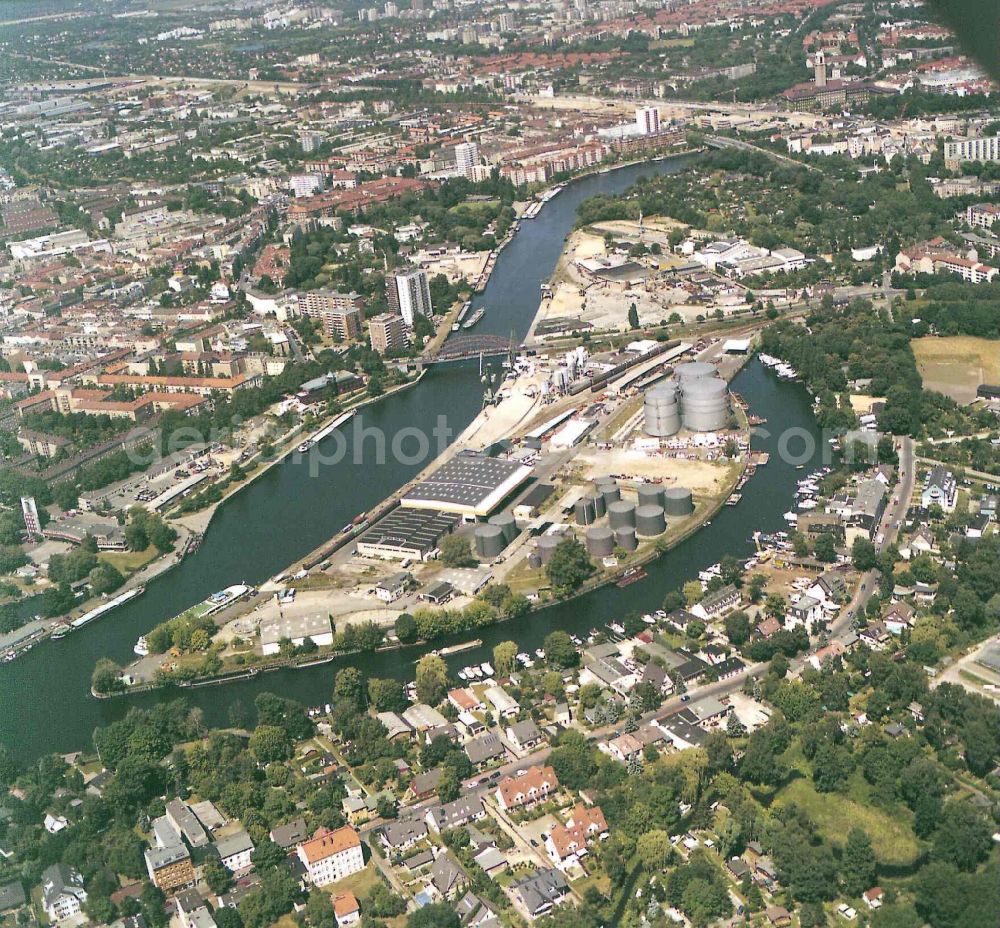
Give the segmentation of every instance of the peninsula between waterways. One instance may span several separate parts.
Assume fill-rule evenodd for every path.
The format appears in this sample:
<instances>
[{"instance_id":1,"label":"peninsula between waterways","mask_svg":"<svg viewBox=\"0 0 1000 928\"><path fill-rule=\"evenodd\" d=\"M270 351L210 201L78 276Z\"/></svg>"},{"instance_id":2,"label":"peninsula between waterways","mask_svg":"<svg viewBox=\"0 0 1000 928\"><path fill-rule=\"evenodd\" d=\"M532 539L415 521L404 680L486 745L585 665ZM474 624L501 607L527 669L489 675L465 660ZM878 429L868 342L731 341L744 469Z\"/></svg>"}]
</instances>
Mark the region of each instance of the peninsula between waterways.
<instances>
[{"instance_id":1,"label":"peninsula between waterways","mask_svg":"<svg viewBox=\"0 0 1000 928\"><path fill-rule=\"evenodd\" d=\"M351 428L342 462L310 474L308 456L293 456L227 500L216 512L200 549L147 587L146 594L75 634L33 650L0 668L0 738L21 760L88 747L93 729L122 717L133 706L145 707L180 695L203 710L208 725L228 725L230 707L238 702L248 709L259 692L272 691L312 705L328 701L334 675L341 666L356 665L365 675L412 679L415 659L432 646L348 656L311 668L281 670L204 688L166 689L111 700L90 697L90 675L96 661L105 655L124 665L138 636L216 591L237 582L260 583L319 546L361 511L370 510L430 462L377 461L374 438L354 449ZM660 607L664 595L725 555L749 556L753 531L777 531L784 527L783 513L791 504L800 463L811 464L803 449L808 440L815 459L824 452L807 391L797 384L780 381L753 360L731 384L767 422L767 433L754 436L754 450L771 452L770 463L757 471L736 507L724 507L709 524L647 567L648 577L623 589L610 586L476 633L483 646L450 659L449 668L490 659L492 647L501 640L514 639L522 650L533 651L554 628L582 634L630 611L646 612ZM488 308L480 332L524 338L539 305L541 283L549 280L581 201L597 193L619 194L643 175L678 172L693 159L687 156L591 175L572 184L546 204L535 219L523 222L518 234L500 256L487 288L472 304ZM417 385L366 408L357 415L365 429L381 429L389 443L400 429L418 427L430 435L442 416L452 436L458 435L479 412L482 394L477 363L469 362L432 368ZM788 447L799 458L784 462L777 450L782 431L795 428L797 437ZM435 641L433 648L456 643L465 637Z\"/></svg>"}]
</instances>

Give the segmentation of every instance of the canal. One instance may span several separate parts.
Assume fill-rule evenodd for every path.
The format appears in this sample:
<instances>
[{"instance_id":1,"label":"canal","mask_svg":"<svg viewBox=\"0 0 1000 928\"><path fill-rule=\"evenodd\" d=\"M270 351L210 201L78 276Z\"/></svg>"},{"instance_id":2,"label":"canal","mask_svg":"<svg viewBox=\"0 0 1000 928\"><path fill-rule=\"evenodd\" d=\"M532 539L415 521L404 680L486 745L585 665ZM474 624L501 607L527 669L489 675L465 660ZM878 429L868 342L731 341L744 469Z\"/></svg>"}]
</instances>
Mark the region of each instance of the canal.
<instances>
[{"instance_id":1,"label":"canal","mask_svg":"<svg viewBox=\"0 0 1000 928\"><path fill-rule=\"evenodd\" d=\"M369 510L428 463L377 459L377 430L389 438L414 425L430 433L442 414L453 437L478 414L482 395L476 363L437 366L415 387L364 409L355 419L372 434L356 443L355 429L347 430L343 461L311 471L309 460L293 457L275 467L219 508L199 550L148 586L146 594L86 628L55 642L46 642L11 663L0 665L0 740L25 761L51 751L63 752L87 747L93 729L123 716L132 705L148 707L164 697L164 691L98 701L88 695L92 666L103 655L125 664L139 635L211 593L241 580L257 585L321 544L360 511ZM752 551L751 532L782 529L782 512L790 507L797 471L777 457L777 436L755 438L754 448L772 452L771 462L750 481L738 506L724 508L708 526L648 567L648 578L625 589L604 588L583 597L480 632L484 647L452 658L453 666L489 659L493 644L510 637L525 650L534 650L553 628L585 632L629 611L658 609L663 596L727 553L739 556ZM473 302L488 309L476 332L524 336L539 303L539 284L550 277L581 201L595 193L620 193L643 174L676 172L686 158L634 166L581 179L548 203L534 220L527 221L500 257L487 290ZM350 657L310 669L278 671L235 683L181 691L189 702L202 708L209 724L227 724L230 707L237 701L248 707L259 692L272 691L312 704L328 701L335 670L352 663L368 675L411 678L418 649ZM799 385L780 382L755 360L739 374L733 386L775 430L794 427L819 440L807 392ZM340 439L330 436L319 450L329 452Z\"/></svg>"}]
</instances>

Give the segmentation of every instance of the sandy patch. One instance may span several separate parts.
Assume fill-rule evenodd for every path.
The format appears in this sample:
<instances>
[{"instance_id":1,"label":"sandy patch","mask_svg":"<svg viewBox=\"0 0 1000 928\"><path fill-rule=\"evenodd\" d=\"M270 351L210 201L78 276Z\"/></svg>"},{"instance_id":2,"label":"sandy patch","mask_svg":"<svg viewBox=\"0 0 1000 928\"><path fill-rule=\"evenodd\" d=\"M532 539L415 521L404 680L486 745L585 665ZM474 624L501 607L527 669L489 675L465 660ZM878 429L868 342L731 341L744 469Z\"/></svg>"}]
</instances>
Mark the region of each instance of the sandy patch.
<instances>
[{"instance_id":1,"label":"sandy patch","mask_svg":"<svg viewBox=\"0 0 1000 928\"><path fill-rule=\"evenodd\" d=\"M947 337L929 337L913 340L911 344L925 388L938 391L961 403L967 403L976 399L976 388L983 383L1000 384L1000 342L968 336Z\"/></svg>"}]
</instances>

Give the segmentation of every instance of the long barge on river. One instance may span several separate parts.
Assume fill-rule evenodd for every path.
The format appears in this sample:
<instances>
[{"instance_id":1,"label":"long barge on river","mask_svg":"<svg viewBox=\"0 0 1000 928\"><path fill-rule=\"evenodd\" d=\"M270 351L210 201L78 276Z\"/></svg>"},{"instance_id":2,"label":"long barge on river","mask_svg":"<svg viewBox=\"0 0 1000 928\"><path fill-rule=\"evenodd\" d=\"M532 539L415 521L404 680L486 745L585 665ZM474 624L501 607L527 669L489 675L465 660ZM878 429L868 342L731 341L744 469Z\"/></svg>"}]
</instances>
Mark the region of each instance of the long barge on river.
<instances>
[{"instance_id":1,"label":"long barge on river","mask_svg":"<svg viewBox=\"0 0 1000 928\"><path fill-rule=\"evenodd\" d=\"M51 636L54 639L59 639L72 632L96 620L119 606L124 604L141 595L145 591L145 587L140 585L132 588L90 610L71 622L54 630Z\"/></svg>"}]
</instances>

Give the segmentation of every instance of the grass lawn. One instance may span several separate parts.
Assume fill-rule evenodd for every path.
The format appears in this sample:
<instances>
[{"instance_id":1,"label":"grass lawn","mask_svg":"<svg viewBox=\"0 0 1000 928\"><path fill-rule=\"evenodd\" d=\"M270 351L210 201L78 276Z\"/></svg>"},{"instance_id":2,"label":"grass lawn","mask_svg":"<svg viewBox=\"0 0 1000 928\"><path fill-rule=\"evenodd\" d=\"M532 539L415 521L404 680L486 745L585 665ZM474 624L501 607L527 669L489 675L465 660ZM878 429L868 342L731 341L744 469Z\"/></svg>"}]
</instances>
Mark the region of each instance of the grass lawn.
<instances>
[{"instance_id":1,"label":"grass lawn","mask_svg":"<svg viewBox=\"0 0 1000 928\"><path fill-rule=\"evenodd\" d=\"M912 863L920 853L919 843L906 820L837 793L819 794L807 779L797 779L781 789L775 800L776 805L793 803L803 808L817 825L825 838L835 846L842 846L850 829L856 825L864 829L870 836L876 854L880 860L893 865L906 865ZM861 792L854 789L855 785L852 781L852 793Z\"/></svg>"},{"instance_id":2,"label":"grass lawn","mask_svg":"<svg viewBox=\"0 0 1000 928\"><path fill-rule=\"evenodd\" d=\"M132 573L147 564L159 555L158 550L151 543L144 551L106 552L98 555L100 560L110 564L124 574Z\"/></svg>"},{"instance_id":3,"label":"grass lawn","mask_svg":"<svg viewBox=\"0 0 1000 928\"><path fill-rule=\"evenodd\" d=\"M352 892L359 901L370 893L374 886L382 880L376 866L373 862L369 861L365 869L327 886L322 887L324 891L334 895L348 891Z\"/></svg>"},{"instance_id":4,"label":"grass lawn","mask_svg":"<svg viewBox=\"0 0 1000 928\"><path fill-rule=\"evenodd\" d=\"M952 336L948 337L925 337L910 341L925 388L937 390L961 403L972 401L978 384L1000 382L1000 355L995 341L969 336Z\"/></svg>"}]
</instances>

